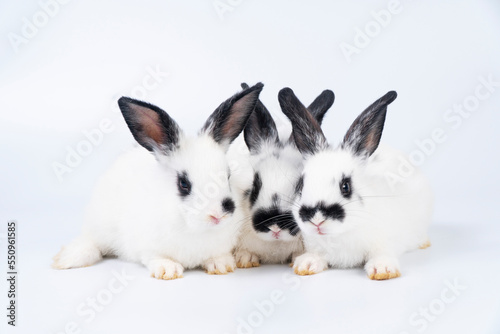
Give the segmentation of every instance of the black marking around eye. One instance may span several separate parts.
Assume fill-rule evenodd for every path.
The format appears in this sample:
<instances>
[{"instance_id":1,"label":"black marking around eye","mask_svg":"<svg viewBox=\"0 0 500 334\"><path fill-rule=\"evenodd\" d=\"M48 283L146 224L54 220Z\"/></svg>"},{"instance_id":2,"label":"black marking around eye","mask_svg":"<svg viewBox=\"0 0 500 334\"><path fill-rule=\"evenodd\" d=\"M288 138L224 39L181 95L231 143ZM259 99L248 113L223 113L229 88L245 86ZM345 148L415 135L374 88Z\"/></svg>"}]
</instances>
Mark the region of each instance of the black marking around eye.
<instances>
[{"instance_id":1,"label":"black marking around eye","mask_svg":"<svg viewBox=\"0 0 500 334\"><path fill-rule=\"evenodd\" d=\"M295 187L295 194L297 195L301 195L303 189L304 183L304 175L301 175L301 176L298 180Z\"/></svg>"},{"instance_id":2,"label":"black marking around eye","mask_svg":"<svg viewBox=\"0 0 500 334\"><path fill-rule=\"evenodd\" d=\"M351 198L353 190L352 185L351 177L343 175L343 176L339 184L340 190L341 193L344 198L349 199Z\"/></svg>"},{"instance_id":3,"label":"black marking around eye","mask_svg":"<svg viewBox=\"0 0 500 334\"><path fill-rule=\"evenodd\" d=\"M262 187L262 181L259 173L255 173L254 175L253 186L250 195L250 201L252 207L255 203L257 199L259 194Z\"/></svg>"},{"instance_id":4,"label":"black marking around eye","mask_svg":"<svg viewBox=\"0 0 500 334\"><path fill-rule=\"evenodd\" d=\"M222 202L222 207L224 212L232 214L235 210L235 205L234 201L230 198L225 198Z\"/></svg>"},{"instance_id":5,"label":"black marking around eye","mask_svg":"<svg viewBox=\"0 0 500 334\"><path fill-rule=\"evenodd\" d=\"M189 195L191 192L192 185L190 181L186 171L184 171L180 173L177 173L177 185L179 193L179 195L183 198Z\"/></svg>"},{"instance_id":6,"label":"black marking around eye","mask_svg":"<svg viewBox=\"0 0 500 334\"><path fill-rule=\"evenodd\" d=\"M269 227L276 224L280 229L285 230L289 230L289 233L294 236L299 232L298 226L293 217L293 215L291 211L282 212L279 208L275 207L264 209L260 209L254 213L252 221L253 226L256 231L265 233L269 232Z\"/></svg>"},{"instance_id":7,"label":"black marking around eye","mask_svg":"<svg viewBox=\"0 0 500 334\"><path fill-rule=\"evenodd\" d=\"M299 215L301 219L305 222L309 221L315 216L316 212L320 211L323 215L325 219L338 220L342 222L345 217L345 210L337 203L331 205L327 205L322 202L313 207L309 206L302 206L299 211Z\"/></svg>"}]
</instances>

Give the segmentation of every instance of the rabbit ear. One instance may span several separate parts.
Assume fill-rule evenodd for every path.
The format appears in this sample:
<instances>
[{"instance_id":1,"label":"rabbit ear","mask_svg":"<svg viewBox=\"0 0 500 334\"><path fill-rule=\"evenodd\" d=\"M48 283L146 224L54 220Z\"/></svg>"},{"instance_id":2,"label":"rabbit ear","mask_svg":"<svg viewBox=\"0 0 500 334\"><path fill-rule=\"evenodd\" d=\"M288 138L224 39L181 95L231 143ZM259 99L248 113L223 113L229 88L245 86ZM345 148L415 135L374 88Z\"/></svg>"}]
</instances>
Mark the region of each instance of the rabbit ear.
<instances>
[{"instance_id":1,"label":"rabbit ear","mask_svg":"<svg viewBox=\"0 0 500 334\"><path fill-rule=\"evenodd\" d=\"M334 93L330 90L324 90L307 108L316 120L320 126L326 113L334 103L335 97Z\"/></svg>"},{"instance_id":2,"label":"rabbit ear","mask_svg":"<svg viewBox=\"0 0 500 334\"><path fill-rule=\"evenodd\" d=\"M219 106L207 120L201 131L207 133L218 143L227 149L231 143L241 132L247 123L250 116L253 111L258 100L259 95L263 87L263 83L259 83L249 88L245 89L241 92L234 95Z\"/></svg>"},{"instance_id":3,"label":"rabbit ear","mask_svg":"<svg viewBox=\"0 0 500 334\"><path fill-rule=\"evenodd\" d=\"M137 142L150 151L157 151L168 154L178 148L179 140L181 132L176 122L164 111L158 107L144 102L126 97L121 97L118 101L118 105L129 128Z\"/></svg>"},{"instance_id":4,"label":"rabbit ear","mask_svg":"<svg viewBox=\"0 0 500 334\"><path fill-rule=\"evenodd\" d=\"M280 105L283 112L290 120L292 124L292 135L296 145L300 152L304 154L313 154L328 147L326 139L321 129L319 124L313 116L299 100L290 88L283 88L278 95Z\"/></svg>"},{"instance_id":5,"label":"rabbit ear","mask_svg":"<svg viewBox=\"0 0 500 334\"><path fill-rule=\"evenodd\" d=\"M348 130L343 141L342 147L351 149L354 154L361 156L370 156L375 151L379 144L383 129L388 105L396 99L397 95L396 91L390 91L372 104L359 115Z\"/></svg>"},{"instance_id":6,"label":"rabbit ear","mask_svg":"<svg viewBox=\"0 0 500 334\"><path fill-rule=\"evenodd\" d=\"M244 129L244 139L251 153L255 154L259 153L262 142L267 141L279 143L279 137L276 125L272 117L267 109L260 100L258 100L254 110L249 119ZM248 86L247 83L242 83L241 87L247 90Z\"/></svg>"}]
</instances>

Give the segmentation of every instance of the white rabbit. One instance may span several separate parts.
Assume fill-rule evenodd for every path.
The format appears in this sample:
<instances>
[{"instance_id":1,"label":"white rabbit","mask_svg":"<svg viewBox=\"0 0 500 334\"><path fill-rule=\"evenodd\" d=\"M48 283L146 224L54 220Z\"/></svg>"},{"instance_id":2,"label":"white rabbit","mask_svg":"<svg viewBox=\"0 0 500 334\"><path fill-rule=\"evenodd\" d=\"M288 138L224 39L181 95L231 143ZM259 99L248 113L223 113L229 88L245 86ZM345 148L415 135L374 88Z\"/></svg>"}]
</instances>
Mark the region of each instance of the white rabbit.
<instances>
[{"instance_id":1,"label":"white rabbit","mask_svg":"<svg viewBox=\"0 0 500 334\"><path fill-rule=\"evenodd\" d=\"M412 173L401 174L402 166L410 166L403 154L387 147L378 147L384 124L387 107L397 96L396 92L389 92L370 106L357 117L337 149L330 148L319 126L296 97L291 89L287 88L280 92L279 99L282 110L291 120L296 143L301 152L308 155L298 188L302 188L295 202L293 213L303 235L306 253L296 258L293 271L300 275L309 275L318 273L330 266L342 268L363 265L370 279L380 280L400 277L399 257L402 253L418 248L424 248L430 245L427 234L432 212L432 195L428 181L416 168Z\"/></svg>"},{"instance_id":2,"label":"white rabbit","mask_svg":"<svg viewBox=\"0 0 500 334\"><path fill-rule=\"evenodd\" d=\"M234 95L219 106L208 119L197 137L185 136L174 120L163 110L147 103L123 97L118 102L126 122L137 142L143 146L120 157L99 183L90 204L81 236L65 247L54 257L53 268L63 269L88 266L98 262L104 255L113 255L125 260L142 263L150 270L152 276L159 279L173 279L181 277L185 269L203 266L209 274L225 274L234 270L235 263L232 251L236 243L243 215L235 206L229 183L229 170L225 155L230 143L240 134L253 110L264 85L260 83Z\"/></svg>"},{"instance_id":3,"label":"white rabbit","mask_svg":"<svg viewBox=\"0 0 500 334\"><path fill-rule=\"evenodd\" d=\"M286 142L280 142L277 128L273 119L266 107L259 100L244 130L244 138L250 152L250 163L254 171L252 188L247 193L246 200L243 204L248 210L247 218L243 225L235 255L237 266L241 268L248 268L257 266L261 263L284 263L289 262L304 252L302 240L291 210L295 192L295 186L301 174L303 166L303 158L294 143L292 137ZM333 92L326 90L309 106L308 111L321 123L324 116L335 100ZM242 88L249 87L242 83Z\"/></svg>"}]
</instances>

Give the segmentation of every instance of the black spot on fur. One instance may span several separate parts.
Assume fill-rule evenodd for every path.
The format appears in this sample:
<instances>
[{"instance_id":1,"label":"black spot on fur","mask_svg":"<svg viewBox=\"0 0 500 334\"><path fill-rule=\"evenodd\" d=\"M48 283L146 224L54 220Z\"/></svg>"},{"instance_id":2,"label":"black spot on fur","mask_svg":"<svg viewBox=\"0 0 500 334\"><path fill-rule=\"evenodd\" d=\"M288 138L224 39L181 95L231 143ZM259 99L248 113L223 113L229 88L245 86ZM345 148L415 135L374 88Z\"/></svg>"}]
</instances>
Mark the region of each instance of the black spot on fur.
<instances>
[{"instance_id":1,"label":"black spot on fur","mask_svg":"<svg viewBox=\"0 0 500 334\"><path fill-rule=\"evenodd\" d=\"M345 210L337 203L328 206L324 206L320 207L320 210L326 218L329 218L333 220L337 220L342 221L345 217Z\"/></svg>"},{"instance_id":2,"label":"black spot on fur","mask_svg":"<svg viewBox=\"0 0 500 334\"><path fill-rule=\"evenodd\" d=\"M295 236L299 232L299 228L294 219L291 211L282 212L278 207L272 207L267 209L261 209L255 212L252 220L253 226L256 231L265 233L269 232L269 227L276 224L280 229L284 230L288 230L291 235Z\"/></svg>"},{"instance_id":3,"label":"black spot on fur","mask_svg":"<svg viewBox=\"0 0 500 334\"><path fill-rule=\"evenodd\" d=\"M301 175L296 184L295 189L295 194L297 195L301 195L303 189L304 183L304 175Z\"/></svg>"},{"instance_id":4,"label":"black spot on fur","mask_svg":"<svg viewBox=\"0 0 500 334\"><path fill-rule=\"evenodd\" d=\"M258 197L261 189L262 187L262 181L259 173L255 173L254 176L253 184L249 199L250 199L251 206L253 206L257 200Z\"/></svg>"},{"instance_id":5,"label":"black spot on fur","mask_svg":"<svg viewBox=\"0 0 500 334\"><path fill-rule=\"evenodd\" d=\"M299 215L301 219L305 222L306 222L312 219L317 211L317 207L302 206L299 211Z\"/></svg>"},{"instance_id":6,"label":"black spot on fur","mask_svg":"<svg viewBox=\"0 0 500 334\"><path fill-rule=\"evenodd\" d=\"M223 211L231 214L234 213L235 209L235 204L233 200L229 198L226 198L222 201L222 205Z\"/></svg>"},{"instance_id":7,"label":"black spot on fur","mask_svg":"<svg viewBox=\"0 0 500 334\"><path fill-rule=\"evenodd\" d=\"M277 194L273 194L272 197L272 206L277 207L279 206L279 195Z\"/></svg>"},{"instance_id":8,"label":"black spot on fur","mask_svg":"<svg viewBox=\"0 0 500 334\"><path fill-rule=\"evenodd\" d=\"M177 174L177 185L179 193L179 195L183 198L189 195L191 192L192 185L190 180L189 179L186 170L182 172Z\"/></svg>"},{"instance_id":9,"label":"black spot on fur","mask_svg":"<svg viewBox=\"0 0 500 334\"><path fill-rule=\"evenodd\" d=\"M305 222L310 221L319 210L327 220L328 217L333 220L338 220L342 222L345 217L345 210L337 203L328 206L321 202L316 205L316 206L312 207L308 206L302 206L299 211L299 215L301 219Z\"/></svg>"}]
</instances>

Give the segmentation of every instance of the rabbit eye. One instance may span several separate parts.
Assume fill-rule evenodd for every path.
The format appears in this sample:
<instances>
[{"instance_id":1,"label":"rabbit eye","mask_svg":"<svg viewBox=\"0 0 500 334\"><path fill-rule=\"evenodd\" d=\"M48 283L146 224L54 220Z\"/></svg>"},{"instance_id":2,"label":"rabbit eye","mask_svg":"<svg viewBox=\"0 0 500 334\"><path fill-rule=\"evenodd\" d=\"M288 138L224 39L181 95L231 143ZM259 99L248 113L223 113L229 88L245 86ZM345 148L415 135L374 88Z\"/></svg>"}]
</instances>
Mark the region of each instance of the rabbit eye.
<instances>
[{"instance_id":1,"label":"rabbit eye","mask_svg":"<svg viewBox=\"0 0 500 334\"><path fill-rule=\"evenodd\" d=\"M351 179L349 178L344 177L340 185L340 189L343 196L347 198L348 198L351 196L352 190L351 183Z\"/></svg>"},{"instance_id":2,"label":"rabbit eye","mask_svg":"<svg viewBox=\"0 0 500 334\"><path fill-rule=\"evenodd\" d=\"M184 197L190 194L191 190L191 182L190 182L186 172L182 172L177 175L177 184L179 192L179 194L183 197Z\"/></svg>"},{"instance_id":3,"label":"rabbit eye","mask_svg":"<svg viewBox=\"0 0 500 334\"><path fill-rule=\"evenodd\" d=\"M185 181L187 180L181 179L179 182L180 187L184 189L188 189L189 187L188 183Z\"/></svg>"}]
</instances>

